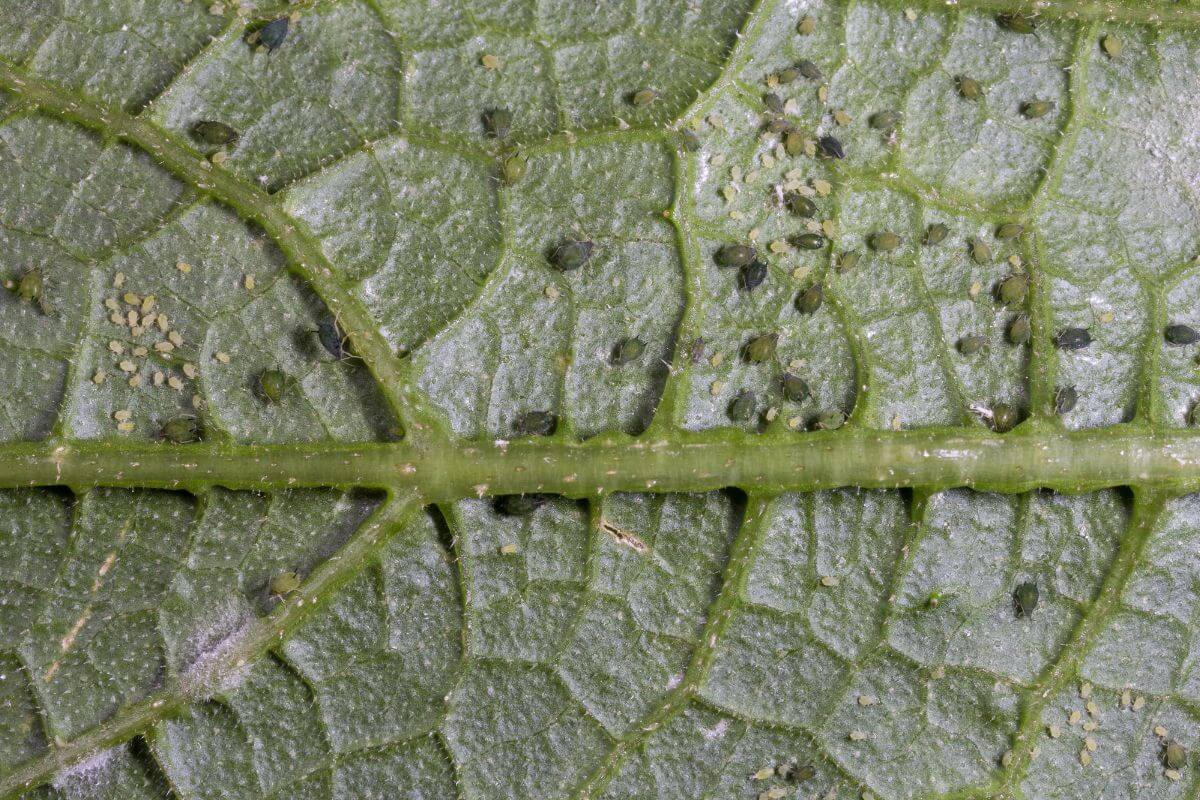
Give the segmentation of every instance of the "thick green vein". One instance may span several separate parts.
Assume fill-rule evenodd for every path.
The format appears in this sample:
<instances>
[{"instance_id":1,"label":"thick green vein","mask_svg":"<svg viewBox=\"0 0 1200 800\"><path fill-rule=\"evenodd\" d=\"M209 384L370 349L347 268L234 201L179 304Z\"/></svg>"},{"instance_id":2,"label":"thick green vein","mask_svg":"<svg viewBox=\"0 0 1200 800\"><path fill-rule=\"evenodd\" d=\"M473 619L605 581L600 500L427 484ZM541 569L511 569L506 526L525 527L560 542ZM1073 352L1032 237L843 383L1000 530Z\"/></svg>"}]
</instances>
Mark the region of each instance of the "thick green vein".
<instances>
[{"instance_id":1,"label":"thick green vein","mask_svg":"<svg viewBox=\"0 0 1200 800\"><path fill-rule=\"evenodd\" d=\"M1111 0L913 0L913 5L943 9L952 8L998 13L1022 13L1045 20L1077 20L1156 25L1189 28L1200 25L1200 8L1178 2L1144 2L1137 0L1118 2Z\"/></svg>"},{"instance_id":2,"label":"thick green vein","mask_svg":"<svg viewBox=\"0 0 1200 800\"><path fill-rule=\"evenodd\" d=\"M23 102L47 113L140 148L170 173L202 193L233 209L241 218L260 225L288 258L289 268L312 287L341 325L356 355L362 359L375 378L393 410L407 430L421 426L412 419L411 406L404 393L407 382L405 362L398 358L379 332L367 309L353 296L322 251L318 242L290 217L270 194L208 161L178 137L146 121L87 98L50 81L43 80L0 59L0 86Z\"/></svg>"}]
</instances>

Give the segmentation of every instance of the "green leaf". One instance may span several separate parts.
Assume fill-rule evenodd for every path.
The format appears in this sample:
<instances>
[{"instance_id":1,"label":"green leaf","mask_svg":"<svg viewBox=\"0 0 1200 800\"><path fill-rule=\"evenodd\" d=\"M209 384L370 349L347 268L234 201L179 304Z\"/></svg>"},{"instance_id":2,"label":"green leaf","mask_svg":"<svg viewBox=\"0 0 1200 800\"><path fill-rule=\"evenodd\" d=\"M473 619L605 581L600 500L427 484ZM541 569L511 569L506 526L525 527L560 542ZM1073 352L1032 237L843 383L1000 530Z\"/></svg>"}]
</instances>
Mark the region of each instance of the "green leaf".
<instances>
[{"instance_id":1,"label":"green leaf","mask_svg":"<svg viewBox=\"0 0 1200 800\"><path fill-rule=\"evenodd\" d=\"M1164 328L1200 325L1198 7L1194 2L1086 0L596 2L344 1L0 2L0 798L767 798L1167 798L1195 796L1200 706L1195 650L1200 473L1198 350ZM757 266L741 274L729 246L753 247ZM998 284L1014 275L1029 288L1000 300Z\"/></svg>"}]
</instances>

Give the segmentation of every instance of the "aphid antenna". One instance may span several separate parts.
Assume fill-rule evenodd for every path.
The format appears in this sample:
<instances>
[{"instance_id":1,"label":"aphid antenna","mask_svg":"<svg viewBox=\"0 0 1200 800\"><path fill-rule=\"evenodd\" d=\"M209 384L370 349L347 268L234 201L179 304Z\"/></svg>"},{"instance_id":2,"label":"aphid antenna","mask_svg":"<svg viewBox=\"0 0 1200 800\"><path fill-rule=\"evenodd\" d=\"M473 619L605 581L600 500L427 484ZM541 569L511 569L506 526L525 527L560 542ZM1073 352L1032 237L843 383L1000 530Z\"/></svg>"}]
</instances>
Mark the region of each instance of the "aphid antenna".
<instances>
[{"instance_id":1,"label":"aphid antenna","mask_svg":"<svg viewBox=\"0 0 1200 800\"><path fill-rule=\"evenodd\" d=\"M994 420L994 413L988 405L978 402L973 402L968 405L968 409L989 423Z\"/></svg>"}]
</instances>

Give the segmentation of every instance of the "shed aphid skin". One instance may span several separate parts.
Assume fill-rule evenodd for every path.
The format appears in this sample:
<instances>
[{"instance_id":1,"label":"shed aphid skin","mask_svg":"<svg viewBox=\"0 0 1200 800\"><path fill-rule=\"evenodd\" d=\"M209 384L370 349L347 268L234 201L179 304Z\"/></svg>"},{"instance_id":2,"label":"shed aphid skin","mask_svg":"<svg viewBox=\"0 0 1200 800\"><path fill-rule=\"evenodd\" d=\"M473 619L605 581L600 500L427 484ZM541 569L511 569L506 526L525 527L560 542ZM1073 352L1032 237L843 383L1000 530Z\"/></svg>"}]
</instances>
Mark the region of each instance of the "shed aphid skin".
<instances>
[{"instance_id":1,"label":"shed aphid skin","mask_svg":"<svg viewBox=\"0 0 1200 800\"><path fill-rule=\"evenodd\" d=\"M730 404L727 410L727 415L732 421L739 422L745 422L750 420L754 416L756 405L756 398L753 392L749 390L741 390Z\"/></svg>"},{"instance_id":2,"label":"shed aphid skin","mask_svg":"<svg viewBox=\"0 0 1200 800\"><path fill-rule=\"evenodd\" d=\"M808 384L801 378L791 373L785 372L780 379L780 389L783 396L787 401L795 403L803 403L811 394Z\"/></svg>"},{"instance_id":3,"label":"shed aphid skin","mask_svg":"<svg viewBox=\"0 0 1200 800\"><path fill-rule=\"evenodd\" d=\"M784 197L784 201L789 211L797 216L805 218L811 218L815 216L818 210L815 202L811 199L798 192L789 192Z\"/></svg>"},{"instance_id":4,"label":"shed aphid skin","mask_svg":"<svg viewBox=\"0 0 1200 800\"><path fill-rule=\"evenodd\" d=\"M558 244L551 252L549 260L552 265L559 270L565 272L578 269L586 264L593 255L595 246L592 241L568 239Z\"/></svg>"},{"instance_id":5,"label":"shed aphid skin","mask_svg":"<svg viewBox=\"0 0 1200 800\"><path fill-rule=\"evenodd\" d=\"M511 186L519 183L526 173L527 167L527 159L523 156L519 154L514 154L505 158L502 164L502 174L505 185Z\"/></svg>"},{"instance_id":6,"label":"shed aphid skin","mask_svg":"<svg viewBox=\"0 0 1200 800\"><path fill-rule=\"evenodd\" d=\"M757 254L752 246L736 244L728 244L721 247L715 254L715 262L722 267L742 267L747 266L756 260Z\"/></svg>"},{"instance_id":7,"label":"shed aphid skin","mask_svg":"<svg viewBox=\"0 0 1200 800\"><path fill-rule=\"evenodd\" d=\"M634 337L627 337L619 341L614 347L611 356L611 363L615 366L623 366L639 359L645 351L645 344L640 338Z\"/></svg>"},{"instance_id":8,"label":"shed aphid skin","mask_svg":"<svg viewBox=\"0 0 1200 800\"><path fill-rule=\"evenodd\" d=\"M784 101L777 93L771 92L763 93L762 99L765 106L768 110L775 114L784 114Z\"/></svg>"},{"instance_id":9,"label":"shed aphid skin","mask_svg":"<svg viewBox=\"0 0 1200 800\"><path fill-rule=\"evenodd\" d=\"M991 422L993 430L999 433L1003 433L1007 432L1016 426L1019 421L1019 414L1015 408L1005 403L997 403L991 407Z\"/></svg>"},{"instance_id":10,"label":"shed aphid skin","mask_svg":"<svg viewBox=\"0 0 1200 800\"><path fill-rule=\"evenodd\" d=\"M944 241L950 231L946 225L939 223L929 224L926 230L923 239L923 244L930 246L934 246Z\"/></svg>"},{"instance_id":11,"label":"shed aphid skin","mask_svg":"<svg viewBox=\"0 0 1200 800\"><path fill-rule=\"evenodd\" d=\"M845 151L843 145L837 138L828 135L820 137L817 143L819 153L826 158L839 160L845 158Z\"/></svg>"},{"instance_id":12,"label":"shed aphid skin","mask_svg":"<svg viewBox=\"0 0 1200 800\"><path fill-rule=\"evenodd\" d=\"M1170 324L1164 330L1164 338L1169 344L1182 346L1194 344L1200 340L1200 332L1190 326L1183 324Z\"/></svg>"},{"instance_id":13,"label":"shed aphid skin","mask_svg":"<svg viewBox=\"0 0 1200 800\"><path fill-rule=\"evenodd\" d=\"M895 250L903 244L903 238L890 231L882 231L871 234L868 240L869 246L874 250L881 252L887 252Z\"/></svg>"},{"instance_id":14,"label":"shed aphid skin","mask_svg":"<svg viewBox=\"0 0 1200 800\"><path fill-rule=\"evenodd\" d=\"M235 143L239 137L238 132L226 123L212 120L200 120L191 125L190 132L194 139L207 145L221 146Z\"/></svg>"},{"instance_id":15,"label":"shed aphid skin","mask_svg":"<svg viewBox=\"0 0 1200 800\"><path fill-rule=\"evenodd\" d=\"M1030 618L1039 604L1040 592L1036 583L1032 581L1026 581L1019 584L1013 592L1014 608L1019 618Z\"/></svg>"},{"instance_id":16,"label":"shed aphid skin","mask_svg":"<svg viewBox=\"0 0 1200 800\"><path fill-rule=\"evenodd\" d=\"M975 101L980 99L983 95L983 91L981 86L977 80L967 76L960 75L955 78L956 89L961 98L968 100Z\"/></svg>"},{"instance_id":17,"label":"shed aphid skin","mask_svg":"<svg viewBox=\"0 0 1200 800\"><path fill-rule=\"evenodd\" d=\"M795 302L796 309L801 313L807 315L813 314L822 306L824 298L823 286L818 282L799 294Z\"/></svg>"},{"instance_id":18,"label":"shed aphid skin","mask_svg":"<svg viewBox=\"0 0 1200 800\"><path fill-rule=\"evenodd\" d=\"M1167 769L1179 770L1187 766L1187 751L1178 741L1172 740L1167 740L1164 744L1162 754L1162 762Z\"/></svg>"},{"instance_id":19,"label":"shed aphid skin","mask_svg":"<svg viewBox=\"0 0 1200 800\"><path fill-rule=\"evenodd\" d=\"M632 105L638 108L647 108L656 102L660 97L659 92L652 88L647 87L634 92L630 97L630 101Z\"/></svg>"},{"instance_id":20,"label":"shed aphid skin","mask_svg":"<svg viewBox=\"0 0 1200 800\"><path fill-rule=\"evenodd\" d=\"M516 517L529 515L545 504L551 499L551 495L538 493L499 495L493 501L493 508L499 515Z\"/></svg>"},{"instance_id":21,"label":"shed aphid skin","mask_svg":"<svg viewBox=\"0 0 1200 800\"><path fill-rule=\"evenodd\" d=\"M1054 101L1040 100L1035 99L1022 104L1020 108L1021 114L1028 119L1035 119L1040 118L1048 114L1055 106Z\"/></svg>"},{"instance_id":22,"label":"shed aphid skin","mask_svg":"<svg viewBox=\"0 0 1200 800\"><path fill-rule=\"evenodd\" d=\"M282 46L286 39L290 28L290 20L287 15L273 20L258 29L256 38L258 43L264 46L272 52Z\"/></svg>"},{"instance_id":23,"label":"shed aphid skin","mask_svg":"<svg viewBox=\"0 0 1200 800\"><path fill-rule=\"evenodd\" d=\"M499 108L486 110L481 116L486 134L496 139L505 139L511 130L512 120L512 114L508 109Z\"/></svg>"},{"instance_id":24,"label":"shed aphid skin","mask_svg":"<svg viewBox=\"0 0 1200 800\"><path fill-rule=\"evenodd\" d=\"M260 373L257 380L259 393L266 402L274 404L282 400L293 380L289 375L278 369L267 369Z\"/></svg>"},{"instance_id":25,"label":"shed aphid skin","mask_svg":"<svg viewBox=\"0 0 1200 800\"><path fill-rule=\"evenodd\" d=\"M302 582L301 576L296 571L284 571L272 577L268 585L269 593L273 596L282 597L292 593L298 589Z\"/></svg>"},{"instance_id":26,"label":"shed aphid skin","mask_svg":"<svg viewBox=\"0 0 1200 800\"><path fill-rule=\"evenodd\" d=\"M750 340L743 346L743 356L746 361L752 363L762 363L772 359L775 355L778 341L778 335L774 333L758 335Z\"/></svg>"},{"instance_id":27,"label":"shed aphid skin","mask_svg":"<svg viewBox=\"0 0 1200 800\"><path fill-rule=\"evenodd\" d=\"M1011 32L1023 34L1031 34L1036 30L1037 26L1036 19L1032 16L1020 13L1013 12L1011 13L1002 13L996 16L996 20L1000 27Z\"/></svg>"},{"instance_id":28,"label":"shed aphid skin","mask_svg":"<svg viewBox=\"0 0 1200 800\"><path fill-rule=\"evenodd\" d=\"M162 438L174 444L186 444L200 441L203 435L203 429L197 417L184 415L169 419L163 426L161 432Z\"/></svg>"},{"instance_id":29,"label":"shed aphid skin","mask_svg":"<svg viewBox=\"0 0 1200 800\"><path fill-rule=\"evenodd\" d=\"M1072 351L1087 348L1092 342L1092 338L1089 331L1085 328L1069 327L1058 332L1054 339L1054 343L1057 348L1061 350Z\"/></svg>"},{"instance_id":30,"label":"shed aphid skin","mask_svg":"<svg viewBox=\"0 0 1200 800\"><path fill-rule=\"evenodd\" d=\"M836 430L840 428L845 424L846 416L841 410L828 410L819 414L813 425L815 430Z\"/></svg>"},{"instance_id":31,"label":"shed aphid skin","mask_svg":"<svg viewBox=\"0 0 1200 800\"><path fill-rule=\"evenodd\" d=\"M738 277L738 285L741 290L748 292L752 291L764 282L768 273L768 266L763 262L757 260L743 267L739 270Z\"/></svg>"},{"instance_id":32,"label":"shed aphid skin","mask_svg":"<svg viewBox=\"0 0 1200 800\"><path fill-rule=\"evenodd\" d=\"M1025 301L1028 290L1028 279L1023 275L1012 275L1002 280L997 286L996 291L997 300L1004 305L1019 305Z\"/></svg>"},{"instance_id":33,"label":"shed aphid skin","mask_svg":"<svg viewBox=\"0 0 1200 800\"><path fill-rule=\"evenodd\" d=\"M984 336L977 334L971 334L960 338L956 346L960 354L964 356L972 356L981 352L985 347L987 342Z\"/></svg>"},{"instance_id":34,"label":"shed aphid skin","mask_svg":"<svg viewBox=\"0 0 1200 800\"><path fill-rule=\"evenodd\" d=\"M1054 411L1056 415L1062 416L1072 411L1076 407L1078 400L1078 394L1075 385L1057 387L1054 394Z\"/></svg>"},{"instance_id":35,"label":"shed aphid skin","mask_svg":"<svg viewBox=\"0 0 1200 800\"><path fill-rule=\"evenodd\" d=\"M874 129L879 130L890 130L895 128L899 123L901 118L899 113L893 110L885 110L873 113L869 119L869 126Z\"/></svg>"},{"instance_id":36,"label":"shed aphid skin","mask_svg":"<svg viewBox=\"0 0 1200 800\"><path fill-rule=\"evenodd\" d=\"M1026 344L1031 340L1032 334L1031 322L1028 315L1022 314L1015 317L1009 325L1007 332L1007 337L1010 342L1015 345L1022 345Z\"/></svg>"},{"instance_id":37,"label":"shed aphid skin","mask_svg":"<svg viewBox=\"0 0 1200 800\"><path fill-rule=\"evenodd\" d=\"M523 413L513 421L513 430L517 435L526 436L548 436L553 434L557 428L558 420L556 415L548 411L531 411Z\"/></svg>"},{"instance_id":38,"label":"shed aphid skin","mask_svg":"<svg viewBox=\"0 0 1200 800\"><path fill-rule=\"evenodd\" d=\"M1104 35L1101 39L1101 46L1106 55L1111 59L1115 59L1119 58L1123 50L1123 43L1121 39L1114 34L1110 33Z\"/></svg>"},{"instance_id":39,"label":"shed aphid skin","mask_svg":"<svg viewBox=\"0 0 1200 800\"><path fill-rule=\"evenodd\" d=\"M993 253L990 246L981 238L975 237L969 241L969 250L972 260L977 264L984 265L992 263L993 259Z\"/></svg>"},{"instance_id":40,"label":"shed aphid skin","mask_svg":"<svg viewBox=\"0 0 1200 800\"><path fill-rule=\"evenodd\" d=\"M997 240L1005 241L1017 238L1024 233L1024 226L1018 223L1005 223L997 227L994 235Z\"/></svg>"}]
</instances>

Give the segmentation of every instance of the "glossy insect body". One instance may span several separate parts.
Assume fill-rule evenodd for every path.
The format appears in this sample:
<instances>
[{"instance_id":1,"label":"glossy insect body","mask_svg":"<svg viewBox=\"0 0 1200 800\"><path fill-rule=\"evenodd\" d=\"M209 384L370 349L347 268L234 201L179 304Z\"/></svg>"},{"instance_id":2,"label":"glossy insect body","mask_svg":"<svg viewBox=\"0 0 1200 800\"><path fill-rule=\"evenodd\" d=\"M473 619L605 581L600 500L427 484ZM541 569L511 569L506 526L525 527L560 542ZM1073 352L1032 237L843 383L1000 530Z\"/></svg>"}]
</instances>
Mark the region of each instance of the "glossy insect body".
<instances>
[{"instance_id":1,"label":"glossy insect body","mask_svg":"<svg viewBox=\"0 0 1200 800\"><path fill-rule=\"evenodd\" d=\"M1061 416L1072 411L1076 407L1078 399L1078 394L1075 386L1061 386L1056 388L1054 396L1054 409L1056 414Z\"/></svg>"},{"instance_id":2,"label":"glossy insect body","mask_svg":"<svg viewBox=\"0 0 1200 800\"><path fill-rule=\"evenodd\" d=\"M525 175L527 168L527 162L526 158L518 154L506 157L502 166L502 171L504 183L511 186L519 182Z\"/></svg>"},{"instance_id":3,"label":"glossy insect body","mask_svg":"<svg viewBox=\"0 0 1200 800\"><path fill-rule=\"evenodd\" d=\"M977 237L971 239L969 249L972 260L976 263L981 265L990 264L993 260L993 254L991 248L983 239Z\"/></svg>"},{"instance_id":4,"label":"glossy insect body","mask_svg":"<svg viewBox=\"0 0 1200 800\"><path fill-rule=\"evenodd\" d=\"M756 258L756 252L754 248L748 245L732 244L726 244L717 251L715 258L717 265L724 267L741 267L750 265Z\"/></svg>"},{"instance_id":5,"label":"glossy insect body","mask_svg":"<svg viewBox=\"0 0 1200 800\"><path fill-rule=\"evenodd\" d=\"M1026 581L1017 586L1013 594L1015 608L1017 615L1023 618L1029 618L1037 608L1040 597L1040 592L1036 582Z\"/></svg>"},{"instance_id":6,"label":"glossy insect body","mask_svg":"<svg viewBox=\"0 0 1200 800\"><path fill-rule=\"evenodd\" d=\"M1021 345L1027 344L1030 341L1032 334L1031 324L1028 315L1022 314L1013 319L1008 328L1008 339L1012 344Z\"/></svg>"},{"instance_id":7,"label":"glossy insect body","mask_svg":"<svg viewBox=\"0 0 1200 800\"><path fill-rule=\"evenodd\" d=\"M258 386L261 396L269 403L277 403L281 401L293 381L291 377L279 369L268 369L259 374Z\"/></svg>"},{"instance_id":8,"label":"glossy insect body","mask_svg":"<svg viewBox=\"0 0 1200 800\"><path fill-rule=\"evenodd\" d=\"M552 251L550 258L551 263L559 270L565 272L580 268L589 261L593 254L595 247L594 242L581 240L565 240Z\"/></svg>"},{"instance_id":9,"label":"glossy insect body","mask_svg":"<svg viewBox=\"0 0 1200 800\"><path fill-rule=\"evenodd\" d=\"M1055 106L1054 101L1034 100L1022 104L1021 109L1022 115L1029 119L1036 119L1047 115Z\"/></svg>"},{"instance_id":10,"label":"glossy insect body","mask_svg":"<svg viewBox=\"0 0 1200 800\"><path fill-rule=\"evenodd\" d=\"M493 506L497 513L506 516L527 516L539 508L551 499L551 495L536 493L497 496L493 502Z\"/></svg>"},{"instance_id":11,"label":"glossy insect body","mask_svg":"<svg viewBox=\"0 0 1200 800\"><path fill-rule=\"evenodd\" d=\"M824 136L819 139L817 144L819 152L828 159L845 159L845 151L841 142L836 138L832 136Z\"/></svg>"},{"instance_id":12,"label":"glossy insect body","mask_svg":"<svg viewBox=\"0 0 1200 800\"><path fill-rule=\"evenodd\" d=\"M776 350L778 335L773 333L756 336L747 342L743 350L744 358L750 363L761 363L769 360L774 357Z\"/></svg>"},{"instance_id":13,"label":"glossy insect body","mask_svg":"<svg viewBox=\"0 0 1200 800\"><path fill-rule=\"evenodd\" d=\"M883 231L872 234L869 239L869 243L873 250L882 252L886 252L894 250L900 247L904 240L896 234L890 231Z\"/></svg>"},{"instance_id":14,"label":"glossy insect body","mask_svg":"<svg viewBox=\"0 0 1200 800\"><path fill-rule=\"evenodd\" d=\"M795 305L798 311L803 314L813 314L820 308L823 303L824 295L822 285L818 283L810 287L804 291L797 297Z\"/></svg>"},{"instance_id":15,"label":"glossy insect body","mask_svg":"<svg viewBox=\"0 0 1200 800\"><path fill-rule=\"evenodd\" d=\"M1174 345L1190 345L1200 341L1200 332L1190 326L1183 324L1173 324L1166 327L1164 331L1164 336L1167 342Z\"/></svg>"},{"instance_id":16,"label":"glossy insect body","mask_svg":"<svg viewBox=\"0 0 1200 800\"><path fill-rule=\"evenodd\" d=\"M957 348L962 355L967 356L975 355L982 351L986 345L986 338L978 333L960 338L957 344Z\"/></svg>"},{"instance_id":17,"label":"glossy insect body","mask_svg":"<svg viewBox=\"0 0 1200 800\"><path fill-rule=\"evenodd\" d=\"M631 102L635 107L642 108L648 107L658 100L660 96L658 92L651 88L644 88L633 94L631 98Z\"/></svg>"},{"instance_id":18,"label":"glossy insect body","mask_svg":"<svg viewBox=\"0 0 1200 800\"><path fill-rule=\"evenodd\" d=\"M558 417L549 411L529 411L516 418L513 424L513 430L517 435L532 436L548 436L553 434L557 427Z\"/></svg>"},{"instance_id":19,"label":"glossy insect body","mask_svg":"<svg viewBox=\"0 0 1200 800\"><path fill-rule=\"evenodd\" d=\"M1028 279L1022 275L1013 275L1003 279L997 287L996 294L998 300L1005 305L1018 305L1024 302L1028 289Z\"/></svg>"},{"instance_id":20,"label":"glossy insect body","mask_svg":"<svg viewBox=\"0 0 1200 800\"><path fill-rule=\"evenodd\" d=\"M962 98L973 101L980 99L983 95L983 91L979 83L975 79L961 75L956 78L956 86L959 94Z\"/></svg>"},{"instance_id":21,"label":"glossy insect body","mask_svg":"<svg viewBox=\"0 0 1200 800\"><path fill-rule=\"evenodd\" d=\"M1024 229L1023 225L1016 223L1006 223L999 226L995 232L995 237L999 240L1005 241L1019 237L1024 233Z\"/></svg>"},{"instance_id":22,"label":"glossy insect body","mask_svg":"<svg viewBox=\"0 0 1200 800\"><path fill-rule=\"evenodd\" d=\"M161 433L163 438L175 444L186 444L200 441L203 435L202 427L198 419L193 416L178 416L167 421L163 426Z\"/></svg>"},{"instance_id":23,"label":"glossy insect body","mask_svg":"<svg viewBox=\"0 0 1200 800\"><path fill-rule=\"evenodd\" d=\"M645 344L640 338L634 337L629 337L622 340L616 344L613 350L611 360L612 364L616 366L620 366L631 363L641 357L645 349Z\"/></svg>"},{"instance_id":24,"label":"glossy insect body","mask_svg":"<svg viewBox=\"0 0 1200 800\"><path fill-rule=\"evenodd\" d=\"M992 428L997 432L1004 433L1015 427L1019 420L1019 414L1015 408L1005 403L997 403L991 409L992 421Z\"/></svg>"},{"instance_id":25,"label":"glossy insect body","mask_svg":"<svg viewBox=\"0 0 1200 800\"><path fill-rule=\"evenodd\" d=\"M340 361L349 358L351 354L345 345L347 339L336 320L327 319L319 321L316 333L321 346L335 359Z\"/></svg>"},{"instance_id":26,"label":"glossy insect body","mask_svg":"<svg viewBox=\"0 0 1200 800\"><path fill-rule=\"evenodd\" d=\"M730 419L736 422L742 422L749 421L754 414L756 405L756 399L754 393L748 390L742 390L730 404L727 413Z\"/></svg>"},{"instance_id":27,"label":"glossy insect body","mask_svg":"<svg viewBox=\"0 0 1200 800\"><path fill-rule=\"evenodd\" d=\"M768 273L768 268L766 264L760 261L755 261L750 264L743 267L739 270L738 279L739 288L748 292L752 291L763 283Z\"/></svg>"},{"instance_id":28,"label":"glossy insect body","mask_svg":"<svg viewBox=\"0 0 1200 800\"><path fill-rule=\"evenodd\" d=\"M1187 751L1180 743L1174 740L1167 740L1163 748L1162 759L1163 763L1168 769L1179 770L1184 768L1187 763Z\"/></svg>"},{"instance_id":29,"label":"glossy insect body","mask_svg":"<svg viewBox=\"0 0 1200 800\"><path fill-rule=\"evenodd\" d=\"M1056 336L1054 342L1059 349L1071 351L1083 349L1089 346L1092 342L1092 337L1087 329L1071 327L1061 330Z\"/></svg>"},{"instance_id":30,"label":"glossy insect body","mask_svg":"<svg viewBox=\"0 0 1200 800\"><path fill-rule=\"evenodd\" d=\"M797 192L793 192L786 195L784 199L789 211L798 216L806 218L811 218L815 216L817 212L817 207L814 201L807 197Z\"/></svg>"},{"instance_id":31,"label":"glossy insect body","mask_svg":"<svg viewBox=\"0 0 1200 800\"><path fill-rule=\"evenodd\" d=\"M780 389L785 399L791 402L798 403L802 402L810 396L810 389L807 383L799 377L790 373L784 373L780 380Z\"/></svg>"},{"instance_id":32,"label":"glossy insect body","mask_svg":"<svg viewBox=\"0 0 1200 800\"><path fill-rule=\"evenodd\" d=\"M38 307L43 314L48 314L50 309L45 292L45 280L42 271L37 268L27 270L17 281L13 289L18 298Z\"/></svg>"},{"instance_id":33,"label":"glossy insect body","mask_svg":"<svg viewBox=\"0 0 1200 800\"><path fill-rule=\"evenodd\" d=\"M933 246L941 243L947 237L949 230L946 225L939 223L935 223L928 226L925 233L923 241L925 245Z\"/></svg>"},{"instance_id":34,"label":"glossy insect body","mask_svg":"<svg viewBox=\"0 0 1200 800\"><path fill-rule=\"evenodd\" d=\"M273 576L269 584L269 590L271 595L278 596L285 596L297 590L301 584L301 577L296 571L286 571Z\"/></svg>"},{"instance_id":35,"label":"glossy insect body","mask_svg":"<svg viewBox=\"0 0 1200 800\"><path fill-rule=\"evenodd\" d=\"M817 430L835 430L841 428L844 424L846 420L845 414L839 410L829 410L821 413L817 418L813 426Z\"/></svg>"},{"instance_id":36,"label":"glossy insect body","mask_svg":"<svg viewBox=\"0 0 1200 800\"><path fill-rule=\"evenodd\" d=\"M805 233L795 237L794 242L798 248L809 250L814 250L822 248L825 244L825 239L821 234L813 233Z\"/></svg>"},{"instance_id":37,"label":"glossy insect body","mask_svg":"<svg viewBox=\"0 0 1200 800\"><path fill-rule=\"evenodd\" d=\"M223 122L211 120L201 120L194 123L191 128L191 134L196 140L206 144L220 146L235 143L240 135L236 130Z\"/></svg>"}]
</instances>

